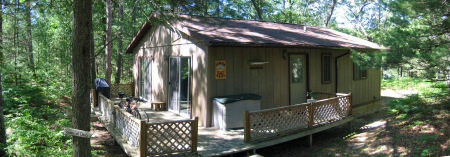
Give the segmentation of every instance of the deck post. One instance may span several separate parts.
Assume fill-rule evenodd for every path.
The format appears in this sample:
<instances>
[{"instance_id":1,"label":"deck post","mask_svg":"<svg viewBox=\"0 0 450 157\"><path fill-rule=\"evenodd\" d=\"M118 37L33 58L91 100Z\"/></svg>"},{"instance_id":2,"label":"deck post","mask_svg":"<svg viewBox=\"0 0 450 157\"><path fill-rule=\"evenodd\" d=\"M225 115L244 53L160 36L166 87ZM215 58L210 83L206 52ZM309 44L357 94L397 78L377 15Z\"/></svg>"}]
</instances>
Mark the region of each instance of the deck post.
<instances>
[{"instance_id":1,"label":"deck post","mask_svg":"<svg viewBox=\"0 0 450 157\"><path fill-rule=\"evenodd\" d=\"M192 125L192 141L191 139L192 145L192 153L193 153L197 152L198 138L198 117L195 117Z\"/></svg>"},{"instance_id":2,"label":"deck post","mask_svg":"<svg viewBox=\"0 0 450 157\"><path fill-rule=\"evenodd\" d=\"M130 87L131 91L131 93L133 96L137 96L135 94L135 88L134 83L130 83L131 89Z\"/></svg>"},{"instance_id":3,"label":"deck post","mask_svg":"<svg viewBox=\"0 0 450 157\"><path fill-rule=\"evenodd\" d=\"M349 93L348 98L349 96L349 115L352 115L352 93Z\"/></svg>"},{"instance_id":4,"label":"deck post","mask_svg":"<svg viewBox=\"0 0 450 157\"><path fill-rule=\"evenodd\" d=\"M309 107L309 127L312 127L314 124L314 111L313 104L314 103L310 102Z\"/></svg>"},{"instance_id":5,"label":"deck post","mask_svg":"<svg viewBox=\"0 0 450 157\"><path fill-rule=\"evenodd\" d=\"M96 103L95 98L96 98L95 93L95 89L91 89L90 93L91 91L90 95L91 93L91 103L92 107L95 107L95 101Z\"/></svg>"},{"instance_id":6,"label":"deck post","mask_svg":"<svg viewBox=\"0 0 450 157\"><path fill-rule=\"evenodd\" d=\"M313 134L310 134L309 137L309 146L308 144L309 148L312 148L313 139L313 135L312 137Z\"/></svg>"},{"instance_id":7,"label":"deck post","mask_svg":"<svg viewBox=\"0 0 450 157\"><path fill-rule=\"evenodd\" d=\"M113 122L112 123L115 128L116 126L116 112L118 112L115 106L113 105L115 104L112 105L113 109L112 114L113 118Z\"/></svg>"},{"instance_id":8,"label":"deck post","mask_svg":"<svg viewBox=\"0 0 450 157\"><path fill-rule=\"evenodd\" d=\"M139 127L140 131L139 132L139 143L138 152L138 156L143 157L147 156L146 155L147 150L145 149L147 148L146 145L147 141L146 136L146 121L144 120L140 120Z\"/></svg>"},{"instance_id":9,"label":"deck post","mask_svg":"<svg viewBox=\"0 0 450 157\"><path fill-rule=\"evenodd\" d=\"M249 113L246 109L246 111L244 111L244 140L245 142L249 142L251 139L250 124L250 120Z\"/></svg>"},{"instance_id":10,"label":"deck post","mask_svg":"<svg viewBox=\"0 0 450 157\"><path fill-rule=\"evenodd\" d=\"M353 133L353 124L351 120L349 123L350 132L351 130Z\"/></svg>"}]
</instances>

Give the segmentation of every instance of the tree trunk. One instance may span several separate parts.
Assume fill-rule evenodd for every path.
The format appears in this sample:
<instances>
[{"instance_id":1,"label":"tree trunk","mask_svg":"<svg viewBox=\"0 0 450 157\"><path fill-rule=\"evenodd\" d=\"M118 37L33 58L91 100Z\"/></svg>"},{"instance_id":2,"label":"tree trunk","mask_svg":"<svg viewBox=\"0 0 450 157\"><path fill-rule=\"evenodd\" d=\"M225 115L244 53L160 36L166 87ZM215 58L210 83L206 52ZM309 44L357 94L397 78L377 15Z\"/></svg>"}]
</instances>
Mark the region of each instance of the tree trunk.
<instances>
[{"instance_id":1,"label":"tree trunk","mask_svg":"<svg viewBox=\"0 0 450 157\"><path fill-rule=\"evenodd\" d=\"M6 147L6 138L5 125L4 120L3 109L2 90L2 85L1 83L2 79L1 70L1 66L0 69L0 156L5 156L4 148ZM2 36L3 32L2 21L2 0L0 0L0 65L3 65L3 41Z\"/></svg>"},{"instance_id":2,"label":"tree trunk","mask_svg":"<svg viewBox=\"0 0 450 157\"><path fill-rule=\"evenodd\" d=\"M332 2L333 2L331 7L330 12L325 22L325 27L328 27L328 24L332 16L335 6L337 2L337 0L333 0Z\"/></svg>"},{"instance_id":3,"label":"tree trunk","mask_svg":"<svg viewBox=\"0 0 450 157\"><path fill-rule=\"evenodd\" d=\"M108 83L109 84L111 84L111 44L112 26L112 0L106 0L106 17L107 15L106 24L106 41L105 58L105 62L106 66L105 71L106 72L105 79Z\"/></svg>"},{"instance_id":4,"label":"tree trunk","mask_svg":"<svg viewBox=\"0 0 450 157\"><path fill-rule=\"evenodd\" d=\"M90 87L89 89L90 74L88 69L90 69L90 58L92 26L92 0L73 0L73 31L72 54L72 105L73 109L72 128L87 131L90 131L90 110L89 95ZM91 156L91 152L90 139L73 136L73 157L87 157Z\"/></svg>"},{"instance_id":5,"label":"tree trunk","mask_svg":"<svg viewBox=\"0 0 450 157\"><path fill-rule=\"evenodd\" d=\"M14 46L16 49L14 55L14 70L15 84L17 87L18 83L18 77L19 73L18 72L17 59L19 52L18 53L19 47L17 42L19 41L18 36L19 38L18 27L18 22L17 11L19 7L19 1L17 0L16 3L17 9L15 9L14 18Z\"/></svg>"},{"instance_id":6,"label":"tree trunk","mask_svg":"<svg viewBox=\"0 0 450 157\"><path fill-rule=\"evenodd\" d=\"M90 43L91 41L90 50L90 74L91 78L89 83L90 85L90 89L94 89L94 81L96 77L96 68L95 57L94 38L93 27L89 28L92 29L89 31L93 33L90 33Z\"/></svg>"},{"instance_id":7,"label":"tree trunk","mask_svg":"<svg viewBox=\"0 0 450 157\"><path fill-rule=\"evenodd\" d=\"M120 81L122 70L121 59L122 61L121 51L123 50L122 47L122 38L123 28L122 24L123 20L123 7L121 1L122 0L119 0L119 20L118 27L119 25L118 43L117 55L116 64L116 70L115 83L120 83Z\"/></svg>"},{"instance_id":8,"label":"tree trunk","mask_svg":"<svg viewBox=\"0 0 450 157\"><path fill-rule=\"evenodd\" d=\"M29 64L29 66L32 71L34 76L36 75L35 70L34 60L33 51L32 37L32 33L31 14L31 4L30 0L26 0L25 4L26 6L26 14L27 30L27 34L28 50L29 60L28 58Z\"/></svg>"},{"instance_id":9,"label":"tree trunk","mask_svg":"<svg viewBox=\"0 0 450 157\"><path fill-rule=\"evenodd\" d=\"M221 10L220 12L221 9L220 8L221 1L220 0L216 0L217 5L217 9L215 14L217 14L214 16L219 17L220 17L221 13L220 15Z\"/></svg>"},{"instance_id":10,"label":"tree trunk","mask_svg":"<svg viewBox=\"0 0 450 157\"><path fill-rule=\"evenodd\" d=\"M204 11L203 15L204 13L204 16L208 16L208 1L203 1L204 5L203 10L204 8L203 12Z\"/></svg>"},{"instance_id":11,"label":"tree trunk","mask_svg":"<svg viewBox=\"0 0 450 157\"><path fill-rule=\"evenodd\" d=\"M293 6L291 1L289 1L289 23L292 24L293 24L293 19L292 14L293 10L292 12Z\"/></svg>"},{"instance_id":12,"label":"tree trunk","mask_svg":"<svg viewBox=\"0 0 450 157\"><path fill-rule=\"evenodd\" d=\"M254 6L258 16L259 20L263 20L262 15L261 9L259 5L256 1L257 0L251 0L253 4L253 6Z\"/></svg>"}]
</instances>

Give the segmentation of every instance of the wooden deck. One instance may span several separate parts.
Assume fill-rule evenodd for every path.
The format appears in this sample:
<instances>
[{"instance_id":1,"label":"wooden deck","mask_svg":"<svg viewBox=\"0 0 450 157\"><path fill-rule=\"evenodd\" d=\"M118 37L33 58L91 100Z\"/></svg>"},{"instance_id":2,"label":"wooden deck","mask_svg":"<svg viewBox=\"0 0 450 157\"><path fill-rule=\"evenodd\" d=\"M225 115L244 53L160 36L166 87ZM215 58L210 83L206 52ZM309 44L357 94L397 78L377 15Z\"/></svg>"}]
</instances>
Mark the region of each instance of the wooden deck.
<instances>
[{"instance_id":1,"label":"wooden deck","mask_svg":"<svg viewBox=\"0 0 450 157\"><path fill-rule=\"evenodd\" d=\"M227 155L245 151L251 151L262 148L278 144L316 133L328 129L350 122L354 119L352 115L341 120L335 122L306 129L295 132L285 133L275 138L256 141L246 143L244 139L244 129L232 130L221 130L210 127L207 128L203 127L198 127L198 135L197 154L183 154L190 156L214 156ZM139 107L149 115L149 121L151 122L158 123L176 120L183 120L187 119L167 111L153 111L150 105L143 105ZM138 156L139 150L128 142L110 123L100 116L99 118L128 155L133 156ZM112 101L116 102L121 101L118 99L113 97ZM97 112L98 112L98 108L94 108ZM310 138L310 143L313 141Z\"/></svg>"}]
</instances>

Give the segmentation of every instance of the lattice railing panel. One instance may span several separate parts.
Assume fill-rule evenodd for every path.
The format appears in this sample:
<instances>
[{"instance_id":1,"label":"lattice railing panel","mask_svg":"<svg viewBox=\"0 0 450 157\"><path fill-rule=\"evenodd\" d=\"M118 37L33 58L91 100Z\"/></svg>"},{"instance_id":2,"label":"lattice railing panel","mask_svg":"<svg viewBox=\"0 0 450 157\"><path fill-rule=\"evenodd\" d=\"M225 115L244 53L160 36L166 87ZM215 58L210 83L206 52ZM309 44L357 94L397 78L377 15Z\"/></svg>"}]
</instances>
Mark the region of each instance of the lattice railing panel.
<instances>
[{"instance_id":1,"label":"lattice railing panel","mask_svg":"<svg viewBox=\"0 0 450 157\"><path fill-rule=\"evenodd\" d=\"M133 84L112 84L110 90L111 97L118 97L118 92L123 92L128 96L132 96L133 94Z\"/></svg>"},{"instance_id":2,"label":"lattice railing panel","mask_svg":"<svg viewBox=\"0 0 450 157\"><path fill-rule=\"evenodd\" d=\"M322 97L325 98L314 103L306 103L299 105L277 108L257 111L249 112L245 112L244 117L244 125L245 141L252 141L265 138L277 136L290 132L292 132L307 128L330 123L340 120L351 114L351 94L345 94L339 93L335 94L323 93L316 98Z\"/></svg>"},{"instance_id":3,"label":"lattice railing panel","mask_svg":"<svg viewBox=\"0 0 450 157\"><path fill-rule=\"evenodd\" d=\"M292 131L293 130L303 129L308 127L309 116L308 111L308 104L302 104L298 105L267 110L255 112L249 112L249 124L250 128L251 139L258 139L265 138Z\"/></svg>"},{"instance_id":4,"label":"lattice railing panel","mask_svg":"<svg viewBox=\"0 0 450 157\"><path fill-rule=\"evenodd\" d=\"M105 97L100 93L99 92L100 106L101 112L103 116L104 116L107 121L111 122L115 121L112 119L114 118L113 115L114 108L112 107L114 107L111 101Z\"/></svg>"},{"instance_id":5,"label":"lattice railing panel","mask_svg":"<svg viewBox=\"0 0 450 157\"><path fill-rule=\"evenodd\" d=\"M188 121L183 121L160 123L146 123L146 151L147 149L146 156L169 154L174 153L189 152L196 149L196 144L197 140L196 134L197 136L196 129L197 125L193 123L197 120L186 120Z\"/></svg>"},{"instance_id":6,"label":"lattice railing panel","mask_svg":"<svg viewBox=\"0 0 450 157\"><path fill-rule=\"evenodd\" d=\"M314 115L314 125L324 124L333 122L344 118L348 116L350 112L349 113L350 101L350 97L351 96L348 95L344 96L339 96L334 98L322 100L315 103L313 103Z\"/></svg>"},{"instance_id":7,"label":"lattice railing panel","mask_svg":"<svg viewBox=\"0 0 450 157\"><path fill-rule=\"evenodd\" d=\"M314 121L313 125L321 124L335 121L341 119L342 117L340 113L342 112L336 108L339 104L339 99L337 98L332 98L324 101L318 101L317 103L313 103L314 115Z\"/></svg>"},{"instance_id":8,"label":"lattice railing panel","mask_svg":"<svg viewBox=\"0 0 450 157\"><path fill-rule=\"evenodd\" d=\"M139 124L135 118L133 116L122 109L120 109L116 108L116 113L115 111L116 117L115 123L116 122L115 126L121 134L122 133L127 139L127 140L131 142L133 146L138 147L139 145Z\"/></svg>"}]
</instances>

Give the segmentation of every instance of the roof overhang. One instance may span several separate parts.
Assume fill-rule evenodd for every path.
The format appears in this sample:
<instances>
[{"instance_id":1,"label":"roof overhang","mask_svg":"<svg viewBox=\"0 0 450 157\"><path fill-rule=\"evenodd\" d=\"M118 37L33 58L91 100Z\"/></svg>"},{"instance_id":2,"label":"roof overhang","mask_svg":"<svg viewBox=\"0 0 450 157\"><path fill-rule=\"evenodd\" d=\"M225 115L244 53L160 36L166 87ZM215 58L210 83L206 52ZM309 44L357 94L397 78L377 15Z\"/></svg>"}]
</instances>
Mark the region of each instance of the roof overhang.
<instances>
[{"instance_id":1,"label":"roof overhang","mask_svg":"<svg viewBox=\"0 0 450 157\"><path fill-rule=\"evenodd\" d=\"M149 22L145 22L138 31L137 34L136 34L128 45L125 51L125 53L133 53L133 50L137 45L140 41L151 28L152 26Z\"/></svg>"},{"instance_id":2,"label":"roof overhang","mask_svg":"<svg viewBox=\"0 0 450 157\"><path fill-rule=\"evenodd\" d=\"M372 52L385 49L390 49L380 45L375 47L356 45L358 44L344 46L340 46L322 45L318 44L298 43L274 43L252 42L226 42L228 41L223 42L211 40L203 39L201 34L196 34L199 33L195 31L191 31L189 27L185 27L181 24L174 21L166 21L165 23L172 26L175 29L188 37L191 37L200 41L206 46L217 47L221 46L224 47L293 47L312 48L316 48L339 49L352 49L357 51L368 52ZM133 53L134 49L144 37L149 30L156 25L151 23L150 21L156 21L151 18L157 18L159 13L153 13L148 17L148 21L143 24L126 48L125 53Z\"/></svg>"}]
</instances>

